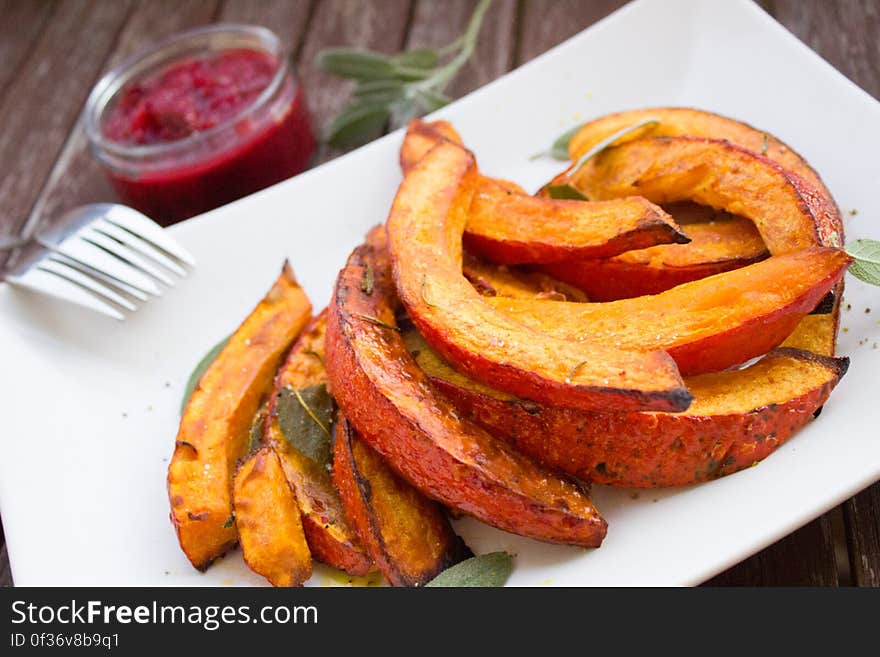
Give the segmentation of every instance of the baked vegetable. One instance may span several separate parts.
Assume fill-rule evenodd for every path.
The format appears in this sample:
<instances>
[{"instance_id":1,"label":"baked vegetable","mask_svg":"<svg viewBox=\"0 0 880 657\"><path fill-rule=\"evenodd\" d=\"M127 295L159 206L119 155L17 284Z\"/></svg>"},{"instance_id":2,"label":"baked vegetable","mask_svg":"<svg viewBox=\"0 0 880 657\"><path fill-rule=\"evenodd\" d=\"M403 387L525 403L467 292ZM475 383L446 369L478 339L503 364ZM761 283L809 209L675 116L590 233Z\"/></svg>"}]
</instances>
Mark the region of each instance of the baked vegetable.
<instances>
[{"instance_id":1,"label":"baked vegetable","mask_svg":"<svg viewBox=\"0 0 880 657\"><path fill-rule=\"evenodd\" d=\"M389 469L380 456L362 441L343 417L336 425L334 446L333 481L339 491L347 515L383 576L393 586L422 586L445 569L472 555L463 542L454 532L441 506L425 497L408 483Z\"/></svg>"},{"instance_id":2,"label":"baked vegetable","mask_svg":"<svg viewBox=\"0 0 880 657\"><path fill-rule=\"evenodd\" d=\"M622 410L684 410L691 396L683 386L676 367L668 355L658 351L624 351L606 343L560 339L529 329L488 304L492 299L481 297L461 274L462 251L461 237L478 179L473 155L449 141L438 144L408 173L398 191L386 225L397 291L404 306L428 342L455 366L473 378L490 383L508 392L547 403L588 409L615 408Z\"/></svg>"},{"instance_id":3,"label":"baked vegetable","mask_svg":"<svg viewBox=\"0 0 880 657\"><path fill-rule=\"evenodd\" d=\"M232 513L231 493L233 476L237 461L247 453L251 424L263 399L271 390L272 378L284 354L307 322L311 313L310 302L297 282L289 265L285 264L280 276L264 298L238 328L201 378L183 412L167 479L172 521L182 549L194 566L202 571L237 542L235 526L227 522Z\"/></svg>"},{"instance_id":4,"label":"baked vegetable","mask_svg":"<svg viewBox=\"0 0 880 657\"><path fill-rule=\"evenodd\" d=\"M502 529L544 541L594 547L602 542L607 526L580 485L545 470L467 420L461 419L453 406L432 387L407 350L394 320L398 305L382 228L372 231L366 244L354 250L338 277L329 311L326 353L328 375L341 410L366 443L378 452L392 468L426 495Z\"/></svg>"},{"instance_id":5,"label":"baked vegetable","mask_svg":"<svg viewBox=\"0 0 880 657\"><path fill-rule=\"evenodd\" d=\"M509 184L480 175L470 207L463 241L467 249L490 260L503 264L544 263L575 259L610 257L627 251L664 243L686 243L688 239L666 212L636 195L631 198L592 203L532 197L511 188ZM444 140L442 132L416 120L411 123L401 150L401 160L405 172L411 171L417 162L430 148Z\"/></svg>"},{"instance_id":6,"label":"baked vegetable","mask_svg":"<svg viewBox=\"0 0 880 657\"><path fill-rule=\"evenodd\" d=\"M609 258L560 262L541 266L540 270L583 291L593 301L602 302L660 293L678 285L742 267L765 259L768 255L765 245L753 223L742 217L688 223L683 229L691 240L688 244L665 244L628 252Z\"/></svg>"},{"instance_id":7,"label":"baked vegetable","mask_svg":"<svg viewBox=\"0 0 880 657\"><path fill-rule=\"evenodd\" d=\"M616 143L642 138L666 136L672 137L685 135L724 140L770 159L804 179L819 191L828 203L836 209L832 196L815 170L793 149L772 135L739 121L710 112L689 108L650 108L609 114L583 125L569 142L569 153L574 162L602 140L624 128L650 118L658 119L658 123L649 125L624 137Z\"/></svg>"},{"instance_id":8,"label":"baked vegetable","mask_svg":"<svg viewBox=\"0 0 880 657\"><path fill-rule=\"evenodd\" d=\"M278 458L270 447L264 446L253 453L238 469L234 478L233 494L235 526L238 532L244 560L253 571L263 576L274 586L300 586L311 576L312 570L311 554L304 534L300 512L295 496L286 479Z\"/></svg>"},{"instance_id":9,"label":"baked vegetable","mask_svg":"<svg viewBox=\"0 0 880 657\"><path fill-rule=\"evenodd\" d=\"M812 311L843 276L850 259L843 250L817 247L773 257L752 265L681 285L656 295L599 304L520 299L489 298L484 301L525 325L561 339L580 339L614 344L624 349L663 349L671 355L684 375L718 371L761 355L782 343L802 318Z\"/></svg>"},{"instance_id":10,"label":"baked vegetable","mask_svg":"<svg viewBox=\"0 0 880 657\"><path fill-rule=\"evenodd\" d=\"M771 255L779 255L821 244L838 247L842 245L842 237L839 233L839 214L829 199L804 179L766 158L726 141L683 136L649 138L630 141L606 150L585 163L572 174L570 183L593 200L612 199L638 194L656 203L688 200L748 218L754 222Z\"/></svg>"},{"instance_id":11,"label":"baked vegetable","mask_svg":"<svg viewBox=\"0 0 880 657\"><path fill-rule=\"evenodd\" d=\"M323 360L326 316L325 312L315 317L294 345L276 377L263 433L263 441L272 447L279 458L287 480L294 492L302 514L302 521L309 546L316 559L355 575L365 575L372 567L372 562L346 517L338 493L331 480L331 433L335 415L335 405L326 388L327 378Z\"/></svg>"},{"instance_id":12,"label":"baked vegetable","mask_svg":"<svg viewBox=\"0 0 880 657\"><path fill-rule=\"evenodd\" d=\"M545 273L525 271L517 268L487 262L471 254L463 253L462 273L480 294L484 296L577 301L583 302L588 300L586 295L578 288L560 281Z\"/></svg>"},{"instance_id":13,"label":"baked vegetable","mask_svg":"<svg viewBox=\"0 0 880 657\"><path fill-rule=\"evenodd\" d=\"M689 409L681 413L594 413L540 405L495 390L467 379L447 365L414 329L403 334L408 348L433 384L455 403L459 412L538 461L585 480L608 485L639 488L686 485L730 474L764 459L812 418L846 371L849 360L830 358L798 349L778 348L758 362L744 369L691 377L686 381L695 398Z\"/></svg>"}]
</instances>

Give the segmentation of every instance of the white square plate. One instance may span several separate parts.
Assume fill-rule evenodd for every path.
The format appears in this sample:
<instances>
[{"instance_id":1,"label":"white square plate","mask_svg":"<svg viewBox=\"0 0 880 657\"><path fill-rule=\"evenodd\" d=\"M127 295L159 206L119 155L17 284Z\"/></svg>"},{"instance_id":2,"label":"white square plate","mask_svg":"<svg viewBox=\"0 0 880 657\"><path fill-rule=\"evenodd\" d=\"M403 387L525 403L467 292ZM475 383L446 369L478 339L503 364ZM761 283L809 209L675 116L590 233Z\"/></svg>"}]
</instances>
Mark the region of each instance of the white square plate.
<instances>
[{"instance_id":1,"label":"white square plate","mask_svg":"<svg viewBox=\"0 0 880 657\"><path fill-rule=\"evenodd\" d=\"M165 476L177 426L179 400L190 369L203 353L241 320L269 286L287 256L318 309L327 301L338 268L369 227L384 220L399 179L396 154L402 136L397 132L355 152L270 189L173 228L174 233L196 256L199 264L190 278L122 323L18 291L0 288L0 350L2 354L0 462L0 503L14 578L17 585L164 585L261 583L234 552L203 575L192 569L180 551L168 517ZM667 105L702 107L758 125L793 145L821 172L848 219L849 238L880 234L880 166L880 106L751 3L726 0L642 0L626 7L562 45L440 112L455 123L487 173L517 180L533 189L561 167L559 163L528 160L573 123L621 109ZM698 583L780 538L880 478L877 392L880 293L850 278L840 351L852 357L852 367L818 419L758 467L697 487L640 493L596 487L595 500L611 526L604 546L590 551L546 545L500 532L472 520L458 522L459 530L477 553L503 548L517 554L512 585L681 585ZM320 570L312 583L329 584L333 577Z\"/></svg>"}]
</instances>

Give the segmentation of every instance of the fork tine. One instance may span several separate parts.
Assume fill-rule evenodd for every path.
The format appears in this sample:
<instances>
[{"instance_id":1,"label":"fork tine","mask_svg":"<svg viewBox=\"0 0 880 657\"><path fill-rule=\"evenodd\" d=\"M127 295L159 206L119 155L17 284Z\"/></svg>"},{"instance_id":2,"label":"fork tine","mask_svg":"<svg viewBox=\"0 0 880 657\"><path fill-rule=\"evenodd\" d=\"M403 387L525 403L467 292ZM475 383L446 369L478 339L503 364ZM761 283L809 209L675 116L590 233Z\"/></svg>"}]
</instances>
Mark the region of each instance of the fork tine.
<instances>
[{"instance_id":1,"label":"fork tine","mask_svg":"<svg viewBox=\"0 0 880 657\"><path fill-rule=\"evenodd\" d=\"M62 262L56 260L46 259L39 263L38 268L53 273L95 293L130 311L135 311L138 307L127 299L99 281Z\"/></svg>"},{"instance_id":2,"label":"fork tine","mask_svg":"<svg viewBox=\"0 0 880 657\"><path fill-rule=\"evenodd\" d=\"M20 276L11 276L6 279L12 285L33 290L104 314L120 321L125 319L124 315L115 308L101 300L93 293L68 280L57 273L38 268L33 268Z\"/></svg>"},{"instance_id":3,"label":"fork tine","mask_svg":"<svg viewBox=\"0 0 880 657\"><path fill-rule=\"evenodd\" d=\"M129 286L122 282L112 278L75 260L64 257L62 254L55 253L51 253L46 259L64 264L90 277L100 281L105 284L114 289L120 291L141 301L147 302L150 297L147 294L136 288Z\"/></svg>"},{"instance_id":4,"label":"fork tine","mask_svg":"<svg viewBox=\"0 0 880 657\"><path fill-rule=\"evenodd\" d=\"M174 257L191 266L195 266L195 260L192 255L175 241L157 224L144 215L132 209L118 206L111 206L105 216L106 220L155 245Z\"/></svg>"},{"instance_id":5,"label":"fork tine","mask_svg":"<svg viewBox=\"0 0 880 657\"><path fill-rule=\"evenodd\" d=\"M90 230L85 230L78 233L78 237L87 241L109 252L113 255L127 262L134 267L143 271L171 288L175 285L174 280L148 261L144 257L130 249L125 245L96 231Z\"/></svg>"},{"instance_id":6,"label":"fork tine","mask_svg":"<svg viewBox=\"0 0 880 657\"><path fill-rule=\"evenodd\" d=\"M49 243L42 243L48 248L110 277L142 291L157 296L161 296L161 291L154 281L145 274L99 247L73 236L56 246Z\"/></svg>"},{"instance_id":7,"label":"fork tine","mask_svg":"<svg viewBox=\"0 0 880 657\"><path fill-rule=\"evenodd\" d=\"M89 226L94 230L118 241L149 258L179 276L183 277L187 276L187 271L172 259L146 241L126 230L103 219L98 219Z\"/></svg>"}]
</instances>

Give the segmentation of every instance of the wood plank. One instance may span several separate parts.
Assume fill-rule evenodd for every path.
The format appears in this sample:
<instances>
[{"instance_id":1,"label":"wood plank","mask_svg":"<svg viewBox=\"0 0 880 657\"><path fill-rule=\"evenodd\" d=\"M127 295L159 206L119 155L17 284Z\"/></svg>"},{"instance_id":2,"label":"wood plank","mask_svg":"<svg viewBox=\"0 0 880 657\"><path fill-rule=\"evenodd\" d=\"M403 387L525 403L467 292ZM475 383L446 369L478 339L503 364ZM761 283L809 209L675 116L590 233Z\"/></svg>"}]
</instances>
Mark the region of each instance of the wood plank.
<instances>
[{"instance_id":1,"label":"wood plank","mask_svg":"<svg viewBox=\"0 0 880 657\"><path fill-rule=\"evenodd\" d=\"M838 575L834 552L830 517L826 514L757 554L706 582L706 586L838 586Z\"/></svg>"},{"instance_id":2,"label":"wood plank","mask_svg":"<svg viewBox=\"0 0 880 657\"><path fill-rule=\"evenodd\" d=\"M300 48L304 35L312 5L308 0L303 0L267 2L255 2L251 0L226 0L219 14L219 19L226 22L236 22L261 25L273 30L282 40L286 47L295 53Z\"/></svg>"},{"instance_id":3,"label":"wood plank","mask_svg":"<svg viewBox=\"0 0 880 657\"><path fill-rule=\"evenodd\" d=\"M46 24L56 7L56 1L35 2L28 0L0 0L0 16L4 17L0 25L0 98L4 94L6 87L12 80L35 45Z\"/></svg>"},{"instance_id":4,"label":"wood plank","mask_svg":"<svg viewBox=\"0 0 880 657\"><path fill-rule=\"evenodd\" d=\"M875 484L844 503L844 516L846 524L850 564L854 584L858 586L880 587L880 484Z\"/></svg>"},{"instance_id":5,"label":"wood plank","mask_svg":"<svg viewBox=\"0 0 880 657\"><path fill-rule=\"evenodd\" d=\"M9 587L13 586L13 582L12 578L10 565L6 546L4 542L0 548L0 587Z\"/></svg>"},{"instance_id":6,"label":"wood plank","mask_svg":"<svg viewBox=\"0 0 880 657\"><path fill-rule=\"evenodd\" d=\"M317 132L323 132L337 114L348 102L352 84L320 71L315 64L315 57L322 48L342 46L365 48L387 53L396 53L403 47L409 20L410 0L323 0L317 4L310 23L307 36L299 59L299 74L306 91L309 109ZM317 156L317 162L324 162L340 154L340 151L321 146Z\"/></svg>"},{"instance_id":7,"label":"wood plank","mask_svg":"<svg viewBox=\"0 0 880 657\"><path fill-rule=\"evenodd\" d=\"M51 172L48 182L36 202L29 221L29 230L34 229L45 221L50 221L68 209L84 203L113 200L115 195L97 162L93 159L82 125L78 124L71 134ZM137 5L124 28L119 35L117 44L101 70L107 70L126 57L175 32L212 22L219 7L218 0L150 0Z\"/></svg>"},{"instance_id":8,"label":"wood plank","mask_svg":"<svg viewBox=\"0 0 880 657\"><path fill-rule=\"evenodd\" d=\"M90 1L61 3L23 66L26 74L16 78L8 87L0 104L0 159L4 164L4 174L0 180L0 234L10 234L20 229L29 215L34 202L74 124L80 108L129 11L129 2L104 2ZM88 48L81 47L85 40L90 44Z\"/></svg>"},{"instance_id":9,"label":"wood plank","mask_svg":"<svg viewBox=\"0 0 880 657\"><path fill-rule=\"evenodd\" d=\"M447 94L454 98L460 97L488 83L512 68L515 54L517 7L515 0L496 0L490 7L483 21L476 50L470 61L463 67L447 89ZM406 44L407 49L442 47L454 41L463 33L476 5L476 0L418 0L415 5Z\"/></svg>"},{"instance_id":10,"label":"wood plank","mask_svg":"<svg viewBox=\"0 0 880 657\"><path fill-rule=\"evenodd\" d=\"M593 0L586 2L579 0L526 0L521 11L517 64L524 63L579 32L625 4L625 0Z\"/></svg>"},{"instance_id":11,"label":"wood plank","mask_svg":"<svg viewBox=\"0 0 880 657\"><path fill-rule=\"evenodd\" d=\"M843 2L828 2L824 0L775 0L770 6L770 13L788 29L845 75L876 98L880 97L880 6L876 0L847 0Z\"/></svg>"}]
</instances>

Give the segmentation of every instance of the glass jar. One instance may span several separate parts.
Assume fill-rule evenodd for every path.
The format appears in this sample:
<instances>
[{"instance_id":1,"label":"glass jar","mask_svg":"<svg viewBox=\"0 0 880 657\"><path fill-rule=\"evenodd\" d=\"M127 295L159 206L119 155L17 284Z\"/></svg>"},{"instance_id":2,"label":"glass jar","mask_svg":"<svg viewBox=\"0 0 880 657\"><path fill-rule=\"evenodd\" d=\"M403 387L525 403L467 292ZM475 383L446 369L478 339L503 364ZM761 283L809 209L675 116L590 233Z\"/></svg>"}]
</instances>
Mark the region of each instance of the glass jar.
<instances>
[{"instance_id":1,"label":"glass jar","mask_svg":"<svg viewBox=\"0 0 880 657\"><path fill-rule=\"evenodd\" d=\"M306 168L316 147L301 87L297 84L279 39L267 28L237 24L218 24L181 33L120 64L101 78L87 100L84 123L92 150L122 201L164 225L210 210L299 173ZM265 88L255 87L247 66L239 65L250 56L258 64L272 63ZM213 89L222 89L223 98L205 98ZM234 106L244 98L249 98L244 106Z\"/></svg>"}]
</instances>

